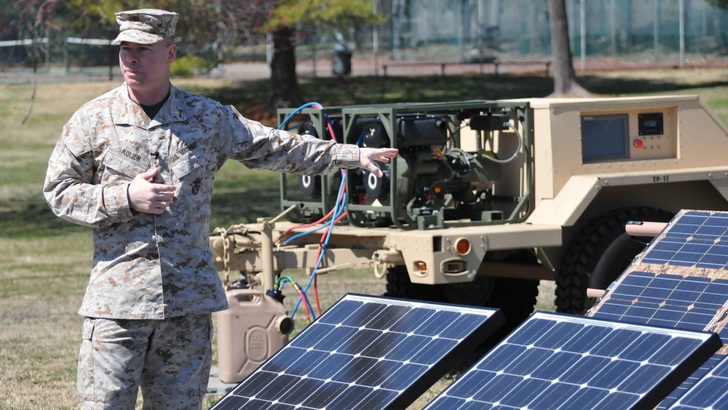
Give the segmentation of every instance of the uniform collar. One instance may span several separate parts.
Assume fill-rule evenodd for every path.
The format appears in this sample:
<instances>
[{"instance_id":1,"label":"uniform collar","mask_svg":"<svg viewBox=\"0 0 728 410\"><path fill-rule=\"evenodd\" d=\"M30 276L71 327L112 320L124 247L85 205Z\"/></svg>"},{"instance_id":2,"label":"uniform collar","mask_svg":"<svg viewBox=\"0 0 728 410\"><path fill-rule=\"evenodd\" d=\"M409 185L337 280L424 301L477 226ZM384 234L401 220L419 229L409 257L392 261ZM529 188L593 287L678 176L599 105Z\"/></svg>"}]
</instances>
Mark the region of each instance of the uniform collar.
<instances>
[{"instance_id":1,"label":"uniform collar","mask_svg":"<svg viewBox=\"0 0 728 410\"><path fill-rule=\"evenodd\" d=\"M184 108L182 95L180 90L174 86L170 86L170 97L157 114L154 119L149 119L140 105L132 100L128 94L126 84L123 85L117 89L117 98L114 98L111 109L111 115L116 125L133 125L145 129L149 129L157 126L170 124L176 122L181 122L187 120L187 115Z\"/></svg>"}]
</instances>

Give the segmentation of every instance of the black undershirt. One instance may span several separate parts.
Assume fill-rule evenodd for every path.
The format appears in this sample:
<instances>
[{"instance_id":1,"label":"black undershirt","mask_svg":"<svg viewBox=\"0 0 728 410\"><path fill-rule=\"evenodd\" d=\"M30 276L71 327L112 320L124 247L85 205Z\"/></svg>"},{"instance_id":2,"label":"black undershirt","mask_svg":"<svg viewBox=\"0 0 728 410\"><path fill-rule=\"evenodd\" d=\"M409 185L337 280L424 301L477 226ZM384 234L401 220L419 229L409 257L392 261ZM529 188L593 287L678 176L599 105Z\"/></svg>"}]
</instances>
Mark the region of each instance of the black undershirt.
<instances>
[{"instance_id":1,"label":"black undershirt","mask_svg":"<svg viewBox=\"0 0 728 410\"><path fill-rule=\"evenodd\" d=\"M163 106L169 98L170 94L168 93L163 100L162 99L159 103L152 105L148 105L140 104L144 111L150 119L153 119Z\"/></svg>"}]
</instances>

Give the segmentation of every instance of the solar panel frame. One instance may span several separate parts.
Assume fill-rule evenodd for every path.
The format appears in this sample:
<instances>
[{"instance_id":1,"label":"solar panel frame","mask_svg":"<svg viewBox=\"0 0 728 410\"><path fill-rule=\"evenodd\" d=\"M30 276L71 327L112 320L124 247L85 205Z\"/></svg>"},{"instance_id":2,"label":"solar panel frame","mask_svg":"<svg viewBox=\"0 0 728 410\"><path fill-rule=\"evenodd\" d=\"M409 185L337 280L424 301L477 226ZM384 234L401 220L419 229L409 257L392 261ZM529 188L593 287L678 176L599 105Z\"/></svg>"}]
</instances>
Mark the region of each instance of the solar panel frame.
<instances>
[{"instance_id":1,"label":"solar panel frame","mask_svg":"<svg viewBox=\"0 0 728 410\"><path fill-rule=\"evenodd\" d=\"M344 296L214 405L211 409L218 410L274 408L309 409L319 408L374 409L404 408L415 400L446 373L463 356L473 350L505 322L505 316L498 309L425 302L349 293Z\"/></svg>"},{"instance_id":2,"label":"solar panel frame","mask_svg":"<svg viewBox=\"0 0 728 410\"><path fill-rule=\"evenodd\" d=\"M540 311L535 313L432 401L424 410L439 410L504 408L653 408L688 377L722 345L719 339L714 333L696 332L615 322L579 316ZM603 354L621 347L618 356ZM668 348L676 348L675 354L668 354Z\"/></svg>"}]
</instances>

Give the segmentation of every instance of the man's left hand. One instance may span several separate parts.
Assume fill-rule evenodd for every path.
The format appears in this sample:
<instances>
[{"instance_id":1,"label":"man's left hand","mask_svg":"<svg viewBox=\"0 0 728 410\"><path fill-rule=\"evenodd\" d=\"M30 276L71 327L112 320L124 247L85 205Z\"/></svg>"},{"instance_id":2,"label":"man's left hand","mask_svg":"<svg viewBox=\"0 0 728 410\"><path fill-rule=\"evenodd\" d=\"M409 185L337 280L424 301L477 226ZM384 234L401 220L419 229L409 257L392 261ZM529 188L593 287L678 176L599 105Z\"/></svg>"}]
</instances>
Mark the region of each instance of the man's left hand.
<instances>
[{"instance_id":1,"label":"man's left hand","mask_svg":"<svg viewBox=\"0 0 728 410\"><path fill-rule=\"evenodd\" d=\"M377 166L375 162L388 163L391 158L395 158L398 152L397 148L373 148L363 147L359 149L360 167L369 171L379 178L383 176L381 169Z\"/></svg>"}]
</instances>

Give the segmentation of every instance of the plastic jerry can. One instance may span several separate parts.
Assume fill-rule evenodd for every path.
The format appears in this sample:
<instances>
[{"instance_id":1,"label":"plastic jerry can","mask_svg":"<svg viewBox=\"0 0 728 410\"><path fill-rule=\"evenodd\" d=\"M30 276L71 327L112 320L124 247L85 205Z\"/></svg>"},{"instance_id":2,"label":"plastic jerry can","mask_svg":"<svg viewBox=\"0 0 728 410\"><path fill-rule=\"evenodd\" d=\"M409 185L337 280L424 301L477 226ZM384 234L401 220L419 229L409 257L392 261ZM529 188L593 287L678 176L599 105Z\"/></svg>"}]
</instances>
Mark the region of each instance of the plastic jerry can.
<instances>
[{"instance_id":1,"label":"plastic jerry can","mask_svg":"<svg viewBox=\"0 0 728 410\"><path fill-rule=\"evenodd\" d=\"M243 379L288 342L288 335L293 329L293 320L288 316L283 304L267 295L261 290L245 288L226 291L229 308L217 313L217 334L219 379L225 383L234 383L242 381Z\"/></svg>"}]
</instances>

